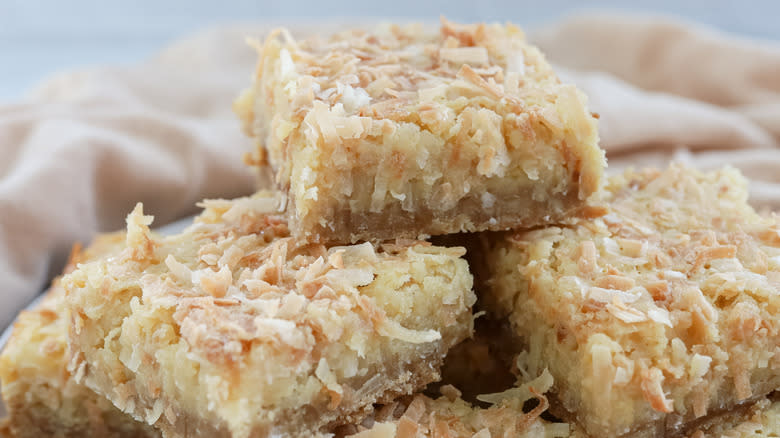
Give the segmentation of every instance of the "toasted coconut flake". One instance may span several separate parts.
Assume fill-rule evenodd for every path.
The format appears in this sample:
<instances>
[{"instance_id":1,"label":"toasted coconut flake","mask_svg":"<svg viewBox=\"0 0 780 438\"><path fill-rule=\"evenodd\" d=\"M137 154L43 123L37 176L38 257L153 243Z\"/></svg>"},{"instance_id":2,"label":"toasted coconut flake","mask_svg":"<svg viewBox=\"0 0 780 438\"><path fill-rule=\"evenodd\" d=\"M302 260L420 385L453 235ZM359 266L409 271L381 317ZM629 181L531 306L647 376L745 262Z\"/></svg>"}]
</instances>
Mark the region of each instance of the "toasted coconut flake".
<instances>
[{"instance_id":1,"label":"toasted coconut flake","mask_svg":"<svg viewBox=\"0 0 780 438\"><path fill-rule=\"evenodd\" d=\"M654 301L663 301L668 298L669 290L669 285L668 281L664 280L657 280L659 281L654 281L645 285L645 289L650 293Z\"/></svg>"},{"instance_id":2,"label":"toasted coconut flake","mask_svg":"<svg viewBox=\"0 0 780 438\"><path fill-rule=\"evenodd\" d=\"M513 51L508 57L506 64L506 71L516 73L520 76L525 76L525 57L524 53L520 50Z\"/></svg>"},{"instance_id":3,"label":"toasted coconut flake","mask_svg":"<svg viewBox=\"0 0 780 438\"><path fill-rule=\"evenodd\" d=\"M695 272L708 262L716 259L727 258L732 258L736 256L737 250L736 245L723 245L714 247L706 248L699 252L696 259L689 272Z\"/></svg>"},{"instance_id":4,"label":"toasted coconut flake","mask_svg":"<svg viewBox=\"0 0 780 438\"><path fill-rule=\"evenodd\" d=\"M648 319L647 315L633 308L628 307L616 297L614 297L612 302L606 305L606 309L614 316L624 322L629 324L634 323L642 322Z\"/></svg>"},{"instance_id":5,"label":"toasted coconut flake","mask_svg":"<svg viewBox=\"0 0 780 438\"><path fill-rule=\"evenodd\" d=\"M742 368L737 370L734 375L734 381L735 389L737 396L739 400L745 400L751 397L753 393L750 382L750 373L746 369Z\"/></svg>"},{"instance_id":6,"label":"toasted coconut flake","mask_svg":"<svg viewBox=\"0 0 780 438\"><path fill-rule=\"evenodd\" d=\"M235 246L227 249L217 261L217 265L221 268L227 268L231 270L235 269L238 265L240 261L243 257L245 253L243 249L237 246Z\"/></svg>"},{"instance_id":7,"label":"toasted coconut flake","mask_svg":"<svg viewBox=\"0 0 780 438\"><path fill-rule=\"evenodd\" d=\"M768 244L772 245L776 247L780 247L780 227L777 226L764 230L758 233L758 237L763 241Z\"/></svg>"},{"instance_id":8,"label":"toasted coconut flake","mask_svg":"<svg viewBox=\"0 0 780 438\"><path fill-rule=\"evenodd\" d=\"M282 203L283 199L278 195L274 196L259 196L240 198L234 202L230 201L229 208L221 217L229 222L236 223L243 217L254 214L255 215L278 213L282 207ZM212 203L218 203L223 200L206 200L200 205L206 208L211 208Z\"/></svg>"},{"instance_id":9,"label":"toasted coconut flake","mask_svg":"<svg viewBox=\"0 0 780 438\"><path fill-rule=\"evenodd\" d=\"M598 334L593 337L598 337L598 342L591 346L590 351L590 357L592 364L592 372L594 383L601 391L603 396L598 398L599 408L606 409L610 407L610 403L612 391L614 385L616 369L614 364L612 347L604 342L605 335Z\"/></svg>"},{"instance_id":10,"label":"toasted coconut flake","mask_svg":"<svg viewBox=\"0 0 780 438\"><path fill-rule=\"evenodd\" d=\"M623 254L629 257L637 258L645 256L647 248L647 243L644 241L633 239L628 239L622 238L617 240L622 249Z\"/></svg>"},{"instance_id":11,"label":"toasted coconut flake","mask_svg":"<svg viewBox=\"0 0 780 438\"><path fill-rule=\"evenodd\" d=\"M604 216L609 212L608 208L602 205L587 205L581 208L576 212L577 216L582 218L593 219Z\"/></svg>"},{"instance_id":12,"label":"toasted coconut flake","mask_svg":"<svg viewBox=\"0 0 780 438\"><path fill-rule=\"evenodd\" d=\"M487 49L483 47L459 47L457 48L443 48L439 49L439 55L442 60L452 62L456 64L471 64L476 65L487 64L489 60Z\"/></svg>"},{"instance_id":13,"label":"toasted coconut flake","mask_svg":"<svg viewBox=\"0 0 780 438\"><path fill-rule=\"evenodd\" d=\"M335 125L334 120L326 104L320 101L314 101L311 114L316 127L322 136L324 141L329 144L333 144L339 141L339 137Z\"/></svg>"},{"instance_id":14,"label":"toasted coconut flake","mask_svg":"<svg viewBox=\"0 0 780 438\"><path fill-rule=\"evenodd\" d=\"M616 368L614 377L613 382L616 385L624 385L630 383L633 377L635 369L635 362L630 360L625 360L621 365Z\"/></svg>"},{"instance_id":15,"label":"toasted coconut flake","mask_svg":"<svg viewBox=\"0 0 780 438\"><path fill-rule=\"evenodd\" d=\"M395 438L399 437L396 424L393 422L378 422L373 424L373 425L370 429L362 431L351 436L354 438Z\"/></svg>"},{"instance_id":16,"label":"toasted coconut flake","mask_svg":"<svg viewBox=\"0 0 780 438\"><path fill-rule=\"evenodd\" d=\"M658 323L664 324L669 327L673 327L669 312L665 308L655 307L647 310L647 316L652 320Z\"/></svg>"},{"instance_id":17,"label":"toasted coconut flake","mask_svg":"<svg viewBox=\"0 0 780 438\"><path fill-rule=\"evenodd\" d=\"M648 370L644 370L641 374L642 377L641 386L645 399L649 402L652 408L657 411L667 413L673 412L673 407L672 402L668 399L664 393L662 384L664 379L662 372L656 368L652 368Z\"/></svg>"},{"instance_id":18,"label":"toasted coconut flake","mask_svg":"<svg viewBox=\"0 0 780 438\"><path fill-rule=\"evenodd\" d=\"M337 377L329 367L326 358L321 358L315 371L316 376L325 386L331 398L329 409L334 409L338 407L343 397L344 391L342 387L338 382Z\"/></svg>"},{"instance_id":19,"label":"toasted coconut flake","mask_svg":"<svg viewBox=\"0 0 780 438\"><path fill-rule=\"evenodd\" d=\"M439 331L431 329L427 330L414 330L403 327L397 321L389 319L383 319L382 324L377 328L380 334L391 338L414 344L419 344L437 341L437 340L441 339L441 334Z\"/></svg>"},{"instance_id":20,"label":"toasted coconut flake","mask_svg":"<svg viewBox=\"0 0 780 438\"><path fill-rule=\"evenodd\" d=\"M695 380L700 380L709 372L712 361L712 357L703 355L696 353L698 354L694 354L689 365L689 373L691 377Z\"/></svg>"},{"instance_id":21,"label":"toasted coconut flake","mask_svg":"<svg viewBox=\"0 0 780 438\"><path fill-rule=\"evenodd\" d=\"M418 430L418 424L413 420L405 416L399 420L396 434L396 438L416 438Z\"/></svg>"},{"instance_id":22,"label":"toasted coconut flake","mask_svg":"<svg viewBox=\"0 0 780 438\"><path fill-rule=\"evenodd\" d=\"M189 283L192 282L193 276L193 272L185 265L176 260L176 259L171 253L165 258L165 263L169 270L172 276L180 281Z\"/></svg>"},{"instance_id":23,"label":"toasted coconut flake","mask_svg":"<svg viewBox=\"0 0 780 438\"><path fill-rule=\"evenodd\" d=\"M606 275L599 278L595 281L596 286L607 289L614 289L624 291L631 289L635 286L635 280L629 277L620 275Z\"/></svg>"},{"instance_id":24,"label":"toasted coconut flake","mask_svg":"<svg viewBox=\"0 0 780 438\"><path fill-rule=\"evenodd\" d=\"M421 102L431 102L440 99L446 98L447 94L447 85L442 84L429 88L427 88L418 90L418 97Z\"/></svg>"},{"instance_id":25,"label":"toasted coconut flake","mask_svg":"<svg viewBox=\"0 0 780 438\"><path fill-rule=\"evenodd\" d=\"M223 266L219 271L215 272L205 268L200 276L200 284L204 291L216 298L223 298L227 293L228 289L233 283L232 271L227 266Z\"/></svg>"},{"instance_id":26,"label":"toasted coconut flake","mask_svg":"<svg viewBox=\"0 0 780 438\"><path fill-rule=\"evenodd\" d=\"M636 293L632 290L626 291L611 289L606 289L598 287L591 287L587 289L587 298L601 303L610 303L617 298L620 302L629 304L635 302L640 298L640 294Z\"/></svg>"},{"instance_id":27,"label":"toasted coconut flake","mask_svg":"<svg viewBox=\"0 0 780 438\"><path fill-rule=\"evenodd\" d=\"M166 419L169 423L173 423L176 419L176 414L172 406L168 405L165 409L163 413Z\"/></svg>"},{"instance_id":28,"label":"toasted coconut flake","mask_svg":"<svg viewBox=\"0 0 780 438\"><path fill-rule=\"evenodd\" d=\"M542 393L538 391L532 386L528 387L531 393L539 402L536 407L519 419L516 424L517 431L526 431L540 416L543 413L549 408L549 401Z\"/></svg>"},{"instance_id":29,"label":"toasted coconut flake","mask_svg":"<svg viewBox=\"0 0 780 438\"><path fill-rule=\"evenodd\" d=\"M165 407L165 402L161 399L157 399L154 403L151 410L147 414L145 419L148 424L155 424L162 415Z\"/></svg>"},{"instance_id":30,"label":"toasted coconut flake","mask_svg":"<svg viewBox=\"0 0 780 438\"><path fill-rule=\"evenodd\" d=\"M425 401L425 397L415 397L408 407L403 416L416 423L421 419L426 410Z\"/></svg>"},{"instance_id":31,"label":"toasted coconut flake","mask_svg":"<svg viewBox=\"0 0 780 438\"><path fill-rule=\"evenodd\" d=\"M334 252L343 250L342 257L345 263L354 264L359 264L364 263L370 265L372 265L378 262L378 258L374 246L367 242L361 244L344 247L334 247L329 251Z\"/></svg>"},{"instance_id":32,"label":"toasted coconut flake","mask_svg":"<svg viewBox=\"0 0 780 438\"><path fill-rule=\"evenodd\" d=\"M271 340L275 342L278 341L286 345L296 349L304 349L308 346L306 339L298 329L295 323L287 320L272 318L256 317L253 322L256 329L258 337Z\"/></svg>"},{"instance_id":33,"label":"toasted coconut flake","mask_svg":"<svg viewBox=\"0 0 780 438\"><path fill-rule=\"evenodd\" d=\"M138 203L130 214L126 218L127 229L126 244L130 252L130 258L136 260L142 260L153 255L154 249L154 245L150 233L149 225L152 224L154 217L143 214L143 203Z\"/></svg>"},{"instance_id":34,"label":"toasted coconut flake","mask_svg":"<svg viewBox=\"0 0 780 438\"><path fill-rule=\"evenodd\" d=\"M443 385L440 389L441 394L451 401L453 401L461 397L462 393L455 386L448 384L447 385Z\"/></svg>"},{"instance_id":35,"label":"toasted coconut flake","mask_svg":"<svg viewBox=\"0 0 780 438\"><path fill-rule=\"evenodd\" d=\"M340 249L335 251L334 251L329 255L328 259L328 263L335 268L340 269L344 269L344 262L342 256L346 249Z\"/></svg>"},{"instance_id":36,"label":"toasted coconut flake","mask_svg":"<svg viewBox=\"0 0 780 438\"><path fill-rule=\"evenodd\" d=\"M328 280L333 284L342 286L346 288L355 288L368 285L373 282L375 274L373 269L368 267L366 268L347 268L328 271L325 275Z\"/></svg>"},{"instance_id":37,"label":"toasted coconut flake","mask_svg":"<svg viewBox=\"0 0 780 438\"><path fill-rule=\"evenodd\" d=\"M700 418L707 415L708 396L705 391L701 387L694 390L692 397L693 399L692 403L693 409L693 413L696 418Z\"/></svg>"},{"instance_id":38,"label":"toasted coconut flake","mask_svg":"<svg viewBox=\"0 0 780 438\"><path fill-rule=\"evenodd\" d=\"M496 65L488 67L475 67L473 68L476 73L482 76L490 76L494 78L499 81L503 80L503 69Z\"/></svg>"},{"instance_id":39,"label":"toasted coconut flake","mask_svg":"<svg viewBox=\"0 0 780 438\"><path fill-rule=\"evenodd\" d=\"M551 388L554 382L552 376L546 367L539 376L517 387L509 389L499 393L477 395L477 399L480 401L497 405L506 400L516 400L521 405L532 398L536 397L536 392L546 392Z\"/></svg>"},{"instance_id":40,"label":"toasted coconut flake","mask_svg":"<svg viewBox=\"0 0 780 438\"><path fill-rule=\"evenodd\" d=\"M359 109L368 106L371 102L371 97L365 89L359 87L355 88L350 85L346 85L338 82L338 91L341 96L341 102L343 103L345 111L350 115Z\"/></svg>"},{"instance_id":41,"label":"toasted coconut flake","mask_svg":"<svg viewBox=\"0 0 780 438\"><path fill-rule=\"evenodd\" d=\"M457 74L457 77L462 78L476 85L494 98L500 99L504 96L503 92L499 89L495 83L492 84L488 82L474 71L468 64L463 64Z\"/></svg>"},{"instance_id":42,"label":"toasted coconut flake","mask_svg":"<svg viewBox=\"0 0 780 438\"><path fill-rule=\"evenodd\" d=\"M589 240L581 243L579 247L579 252L577 265L582 274L592 274L597 268L597 261L598 253L594 242Z\"/></svg>"},{"instance_id":43,"label":"toasted coconut flake","mask_svg":"<svg viewBox=\"0 0 780 438\"><path fill-rule=\"evenodd\" d=\"M292 59L290 53L285 47L280 50L279 57L280 61L279 63L280 71L279 73L281 78L286 81L290 81L294 78L296 70Z\"/></svg>"}]
</instances>

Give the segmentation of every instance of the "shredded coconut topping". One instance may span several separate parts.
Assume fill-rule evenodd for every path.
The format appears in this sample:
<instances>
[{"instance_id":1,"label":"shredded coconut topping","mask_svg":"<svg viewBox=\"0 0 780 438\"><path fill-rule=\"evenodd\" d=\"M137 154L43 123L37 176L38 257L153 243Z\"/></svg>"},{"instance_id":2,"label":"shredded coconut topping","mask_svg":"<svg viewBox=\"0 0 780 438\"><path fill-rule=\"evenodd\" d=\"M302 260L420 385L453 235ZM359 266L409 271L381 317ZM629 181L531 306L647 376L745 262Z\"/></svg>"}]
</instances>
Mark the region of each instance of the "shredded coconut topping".
<instances>
[{"instance_id":1,"label":"shredded coconut topping","mask_svg":"<svg viewBox=\"0 0 780 438\"><path fill-rule=\"evenodd\" d=\"M596 121L586 107L586 98L572 85L562 84L540 52L526 41L522 32L513 25L484 24L460 25L444 20L439 30L417 25L386 25L368 31L354 29L292 42L280 31L272 32L258 50L260 59L254 85L234 103L248 134L258 141L257 162L266 156L280 186L288 191L296 220L291 223L293 236L310 241L341 243L492 229L524 228L559 219L580 206L599 186L604 165L603 152L598 147ZM474 210L489 188L497 199L488 209L486 218L476 218ZM403 220L389 221L386 211Z\"/></svg>"},{"instance_id":2,"label":"shredded coconut topping","mask_svg":"<svg viewBox=\"0 0 780 438\"><path fill-rule=\"evenodd\" d=\"M71 291L81 331L78 340L86 357L76 361L93 373L104 373L105 393L128 413L170 422L170 418L201 417L204 411L215 421L212 427L227 427L236 436L245 436L252 427L301 427L314 432L336 419L356 414L381 397L413 391L437 377L437 365L448 348L471 334L472 323L471 308L475 300L462 248L437 248L424 241L408 240L376 246L369 243L330 247L299 242L290 237L285 216L278 210L283 199L279 194L261 192L249 198L204 201L205 210L184 233L164 238L149 232L150 218L143 216L140 206L128 217L128 247L117 257L85 264L63 281ZM308 425L280 423L283 416L302 410L317 413ZM171 405L175 415L164 413Z\"/></svg>"},{"instance_id":3,"label":"shredded coconut topping","mask_svg":"<svg viewBox=\"0 0 780 438\"><path fill-rule=\"evenodd\" d=\"M780 342L780 324L776 316L780 303L780 267L768 262L780 254L780 242L772 237L780 225L776 216L760 216L747 205L746 181L736 170L728 168L706 174L677 164L663 171L629 171L610 179L601 197L608 210L602 216L574 218L564 226L514 233L485 258L497 278L486 299L498 314L506 313L506 302L515 307L510 316L518 333L528 340L530 349L525 366L534 371L548 366L561 387L558 396L567 409L576 410L579 418L593 435L615 435L646 426L673 412L692 419L774 389L780 382L780 366L770 366L767 357L774 355Z\"/></svg>"}]
</instances>

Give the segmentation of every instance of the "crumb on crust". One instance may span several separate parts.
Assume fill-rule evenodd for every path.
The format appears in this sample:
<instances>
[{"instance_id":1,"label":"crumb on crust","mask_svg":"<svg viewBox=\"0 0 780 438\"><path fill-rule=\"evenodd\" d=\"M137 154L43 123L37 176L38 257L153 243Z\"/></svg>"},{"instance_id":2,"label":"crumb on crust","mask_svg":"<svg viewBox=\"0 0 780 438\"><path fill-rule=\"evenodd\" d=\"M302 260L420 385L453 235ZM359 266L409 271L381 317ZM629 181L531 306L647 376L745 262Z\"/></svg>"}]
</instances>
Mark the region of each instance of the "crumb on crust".
<instances>
[{"instance_id":1,"label":"crumb on crust","mask_svg":"<svg viewBox=\"0 0 780 438\"><path fill-rule=\"evenodd\" d=\"M606 161L599 147L595 120L587 109L585 97L573 85L562 84L539 50L527 43L521 30L512 25L458 24L443 20L439 31L419 25L383 25L370 30L346 30L330 36L295 40L282 28L270 33L263 43L255 43L260 59L254 84L236 100L234 107L244 123L244 130L258 142L258 159L265 156L276 173L276 184L289 193L292 234L310 241L349 241L430 235L537 225L559 219L582 203L598 188ZM387 226L388 217L409 217L409 223L394 229ZM484 207L484 217L474 215L485 195L498 200ZM342 224L349 211L356 216ZM449 218L438 222L428 216ZM522 203L517 194L526 193Z\"/></svg>"}]
</instances>

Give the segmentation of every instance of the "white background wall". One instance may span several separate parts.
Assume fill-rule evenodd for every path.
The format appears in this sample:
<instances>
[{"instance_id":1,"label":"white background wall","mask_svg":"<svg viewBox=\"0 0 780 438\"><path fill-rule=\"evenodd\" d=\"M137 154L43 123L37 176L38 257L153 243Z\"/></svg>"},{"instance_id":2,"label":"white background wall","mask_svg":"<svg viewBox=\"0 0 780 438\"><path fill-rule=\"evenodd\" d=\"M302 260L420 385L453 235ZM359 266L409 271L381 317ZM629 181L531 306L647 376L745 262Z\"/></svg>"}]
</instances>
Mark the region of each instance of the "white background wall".
<instances>
[{"instance_id":1,"label":"white background wall","mask_svg":"<svg viewBox=\"0 0 780 438\"><path fill-rule=\"evenodd\" d=\"M442 13L450 18L464 21L509 20L527 27L532 27L581 10L604 9L652 12L673 15L711 25L726 31L759 38L780 40L780 0L746 1L706 0L648 0L629 2L614 0L589 1L579 0L470 0L464 1L384 0L380 1L360 0L277 0L272 2L256 0L137 0L120 2L116 0L0 0L0 101L19 99L34 84L49 73L88 65L132 63L149 55L172 39L216 23L233 21L284 20L300 17L353 17L358 16L435 18Z\"/></svg>"}]
</instances>

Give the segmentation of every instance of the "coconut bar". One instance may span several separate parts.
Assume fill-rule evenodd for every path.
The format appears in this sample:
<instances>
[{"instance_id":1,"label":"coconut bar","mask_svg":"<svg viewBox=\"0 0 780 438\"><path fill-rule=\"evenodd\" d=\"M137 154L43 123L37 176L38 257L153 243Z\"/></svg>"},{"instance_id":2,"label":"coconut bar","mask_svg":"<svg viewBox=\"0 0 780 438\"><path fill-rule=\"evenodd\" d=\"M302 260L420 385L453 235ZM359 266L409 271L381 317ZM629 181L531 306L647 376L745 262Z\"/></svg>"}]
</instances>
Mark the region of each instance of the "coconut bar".
<instances>
[{"instance_id":1,"label":"coconut bar","mask_svg":"<svg viewBox=\"0 0 780 438\"><path fill-rule=\"evenodd\" d=\"M384 25L370 31L355 30L297 41L284 29L272 32L258 48L260 58L254 84L236 100L235 109L243 120L245 131L257 141L255 162L272 166L278 188L287 194L290 226L293 235L306 241L347 243L362 240L378 240L535 226L561 219L578 208L599 186L605 161L598 144L596 120L586 107L586 97L572 85L562 84L540 52L527 43L522 32L513 25L457 25L444 20L438 33L420 25Z\"/></svg>"},{"instance_id":2,"label":"coconut bar","mask_svg":"<svg viewBox=\"0 0 780 438\"><path fill-rule=\"evenodd\" d=\"M300 242L290 237L279 194L263 192L247 199L206 201L204 213L184 233L162 238L149 234L150 216L144 216L140 205L128 216L127 247L117 256L84 264L63 279L71 312L70 343L74 346L70 366L75 377L128 413L160 429L165 437L201 437L312 436L363 417L373 404L409 394L438 378L440 362L449 348L472 334L472 308L475 298L463 248L440 248L421 241L397 241L380 245L327 246Z\"/></svg>"},{"instance_id":3,"label":"coconut bar","mask_svg":"<svg viewBox=\"0 0 780 438\"><path fill-rule=\"evenodd\" d=\"M550 396L554 414L579 423L591 436L620 436L635 432L641 436L661 436L681 430L692 421L730 409L780 388L780 222L777 216L760 216L747 203L747 181L732 168L706 173L676 164L665 170L630 171L610 179L605 188L603 216L572 218L566 225L485 236L485 268L491 273L480 298L495 317L507 317L527 350L519 360L531 375L547 368L556 380Z\"/></svg>"},{"instance_id":4,"label":"coconut bar","mask_svg":"<svg viewBox=\"0 0 780 438\"><path fill-rule=\"evenodd\" d=\"M16 438L36 438L47 437L78 438L86 437L145 438L159 437L159 433L150 426L135 420L115 407L107 400L77 382L67 370L67 336L70 317L65 304L65 292L59 281L55 280L43 300L34 309L21 312L14 326L11 336L0 357L0 379L2 383L2 394L8 416L5 425L10 435ZM101 236L84 252L75 247L66 271L72 270L76 263L88 261L119 248L124 240L124 233Z\"/></svg>"}]
</instances>

